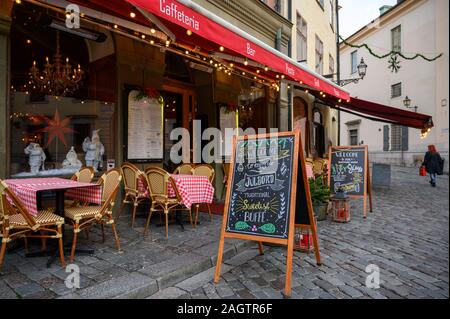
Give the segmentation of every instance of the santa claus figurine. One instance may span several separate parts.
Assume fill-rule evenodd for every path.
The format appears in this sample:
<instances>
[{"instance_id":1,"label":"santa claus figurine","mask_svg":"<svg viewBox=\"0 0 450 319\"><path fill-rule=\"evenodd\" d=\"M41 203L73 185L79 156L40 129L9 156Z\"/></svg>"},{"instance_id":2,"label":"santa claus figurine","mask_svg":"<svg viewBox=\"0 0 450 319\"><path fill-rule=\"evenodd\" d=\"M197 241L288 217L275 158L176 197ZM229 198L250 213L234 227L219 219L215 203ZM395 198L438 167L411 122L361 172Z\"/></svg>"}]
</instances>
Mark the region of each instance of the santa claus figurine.
<instances>
[{"instance_id":1,"label":"santa claus figurine","mask_svg":"<svg viewBox=\"0 0 450 319\"><path fill-rule=\"evenodd\" d=\"M95 172L98 172L98 167L102 168L103 161L102 161L105 150L104 146L101 142L98 134L100 130L93 130L92 138L86 137L83 143L83 149L86 154L85 157L86 162L86 166L93 167Z\"/></svg>"}]
</instances>

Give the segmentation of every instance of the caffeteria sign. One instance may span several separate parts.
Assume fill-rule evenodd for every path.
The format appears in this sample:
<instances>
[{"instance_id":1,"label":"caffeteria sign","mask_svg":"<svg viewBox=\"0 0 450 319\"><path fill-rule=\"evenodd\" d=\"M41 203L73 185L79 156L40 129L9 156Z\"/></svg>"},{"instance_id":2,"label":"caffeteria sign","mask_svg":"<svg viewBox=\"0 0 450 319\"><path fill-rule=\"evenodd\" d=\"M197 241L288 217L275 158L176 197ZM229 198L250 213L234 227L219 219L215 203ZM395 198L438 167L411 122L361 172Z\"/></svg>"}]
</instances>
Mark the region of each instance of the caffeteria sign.
<instances>
[{"instance_id":1,"label":"caffeteria sign","mask_svg":"<svg viewBox=\"0 0 450 319\"><path fill-rule=\"evenodd\" d=\"M177 8L179 8L177 4L171 1L167 0L160 0L160 11L166 15L174 19L175 19L184 24L190 29L193 29L197 31L200 29L200 24L198 20L193 15L191 16L185 14L184 10L180 10Z\"/></svg>"}]
</instances>

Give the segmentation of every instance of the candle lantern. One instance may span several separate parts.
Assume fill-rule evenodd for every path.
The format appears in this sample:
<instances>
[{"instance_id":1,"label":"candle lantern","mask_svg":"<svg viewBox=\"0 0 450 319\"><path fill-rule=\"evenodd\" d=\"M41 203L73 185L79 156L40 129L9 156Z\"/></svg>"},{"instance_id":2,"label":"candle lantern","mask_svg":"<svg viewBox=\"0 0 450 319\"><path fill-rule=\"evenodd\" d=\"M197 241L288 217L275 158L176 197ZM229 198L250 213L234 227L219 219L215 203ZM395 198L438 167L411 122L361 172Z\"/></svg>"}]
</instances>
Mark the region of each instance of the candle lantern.
<instances>
[{"instance_id":1,"label":"candle lantern","mask_svg":"<svg viewBox=\"0 0 450 319\"><path fill-rule=\"evenodd\" d=\"M333 221L336 222L345 223L350 222L350 202L349 198L334 198L330 201L332 201L332 207Z\"/></svg>"},{"instance_id":2,"label":"candle lantern","mask_svg":"<svg viewBox=\"0 0 450 319\"><path fill-rule=\"evenodd\" d=\"M295 230L294 245L294 249L299 251L304 252L310 253L314 248L313 242L313 238L312 234L310 230L296 225Z\"/></svg>"}]
</instances>

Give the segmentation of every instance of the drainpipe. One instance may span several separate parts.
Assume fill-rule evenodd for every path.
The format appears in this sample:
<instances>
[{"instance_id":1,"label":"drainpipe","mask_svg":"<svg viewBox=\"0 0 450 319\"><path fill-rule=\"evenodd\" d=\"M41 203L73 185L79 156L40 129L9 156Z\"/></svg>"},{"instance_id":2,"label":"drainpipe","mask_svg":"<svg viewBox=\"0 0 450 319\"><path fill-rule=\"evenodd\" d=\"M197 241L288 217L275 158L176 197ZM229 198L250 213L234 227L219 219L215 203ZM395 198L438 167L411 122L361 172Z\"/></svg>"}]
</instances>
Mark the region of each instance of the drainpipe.
<instances>
[{"instance_id":1,"label":"drainpipe","mask_svg":"<svg viewBox=\"0 0 450 319\"><path fill-rule=\"evenodd\" d=\"M292 119L293 113L292 115L293 103L293 87L291 87L288 91L288 131L292 131L293 127L292 126ZM293 4L292 5L292 0L288 0L288 17L289 21L293 22L292 10L293 12L292 8ZM292 33L291 31L291 36L289 42L289 51L288 53L289 57L292 57Z\"/></svg>"},{"instance_id":2,"label":"drainpipe","mask_svg":"<svg viewBox=\"0 0 450 319\"><path fill-rule=\"evenodd\" d=\"M336 0L336 46L337 50L336 54L337 60L337 82L339 85L340 81L341 75L340 69L340 52L339 25L339 0ZM337 118L338 124L338 138L337 136L338 146L342 145L341 144L341 112L339 108L338 113L338 120Z\"/></svg>"}]
</instances>

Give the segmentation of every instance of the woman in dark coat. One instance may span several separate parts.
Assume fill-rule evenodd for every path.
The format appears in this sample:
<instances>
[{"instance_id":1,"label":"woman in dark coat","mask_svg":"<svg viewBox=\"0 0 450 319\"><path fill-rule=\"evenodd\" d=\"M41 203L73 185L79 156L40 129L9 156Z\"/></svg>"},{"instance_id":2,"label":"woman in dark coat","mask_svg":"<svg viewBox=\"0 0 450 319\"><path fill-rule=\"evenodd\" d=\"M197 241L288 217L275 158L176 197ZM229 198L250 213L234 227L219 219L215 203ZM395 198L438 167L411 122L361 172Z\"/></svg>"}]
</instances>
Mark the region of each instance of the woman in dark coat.
<instances>
[{"instance_id":1,"label":"woman in dark coat","mask_svg":"<svg viewBox=\"0 0 450 319\"><path fill-rule=\"evenodd\" d=\"M422 165L426 168L427 173L429 173L431 178L430 183L432 187L436 187L436 179L437 175L442 175L443 171L443 161L440 155L437 151L435 146L434 145L430 145L429 147L428 145L428 152L426 153L424 161Z\"/></svg>"}]
</instances>

